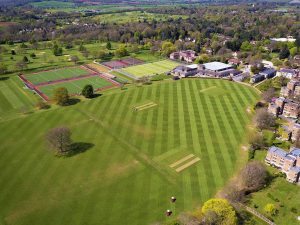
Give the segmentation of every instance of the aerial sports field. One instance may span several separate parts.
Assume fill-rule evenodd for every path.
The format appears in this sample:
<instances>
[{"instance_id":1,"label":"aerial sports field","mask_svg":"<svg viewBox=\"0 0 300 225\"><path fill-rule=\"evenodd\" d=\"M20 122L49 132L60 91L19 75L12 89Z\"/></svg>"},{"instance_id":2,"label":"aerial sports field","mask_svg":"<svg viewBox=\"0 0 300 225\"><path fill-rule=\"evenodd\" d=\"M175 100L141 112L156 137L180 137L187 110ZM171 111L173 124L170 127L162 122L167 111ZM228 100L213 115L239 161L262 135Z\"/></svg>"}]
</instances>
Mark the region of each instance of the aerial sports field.
<instances>
[{"instance_id":1,"label":"aerial sports field","mask_svg":"<svg viewBox=\"0 0 300 225\"><path fill-rule=\"evenodd\" d=\"M88 68L88 66L82 66L80 67L67 67L55 70L44 71L32 74L23 75L19 75L20 79L24 82L29 89L31 89L47 101L51 99L53 94L54 90L61 87L66 87L70 95L79 95L85 85L92 85L95 90L97 91L114 87L115 86L119 86L118 82L112 80L104 75L93 68Z\"/></svg>"},{"instance_id":2,"label":"aerial sports field","mask_svg":"<svg viewBox=\"0 0 300 225\"><path fill-rule=\"evenodd\" d=\"M139 78L145 76L152 76L157 74L161 74L167 72L168 72L173 69L177 66L179 65L179 63L174 61L168 60L163 60L159 61L151 63L146 63L144 64L127 67L120 70L118 70L122 73L127 74L136 78Z\"/></svg>"},{"instance_id":3,"label":"aerial sports field","mask_svg":"<svg viewBox=\"0 0 300 225\"><path fill-rule=\"evenodd\" d=\"M0 224L18 225L99 224L119 225L124 224L136 225L150 224L171 219L164 214L167 209L172 209L174 217L185 210L193 210L206 200L214 196L218 189L224 185L236 170L237 164L241 159L241 147L251 115L247 112L247 108L253 106L259 97L253 88L223 80L209 79L186 79L178 81L168 81L140 87L133 87L126 90L116 90L100 97L71 106L31 114L7 121L0 121L0 137L0 185L1 189L0 202ZM62 125L70 127L73 141L85 147L84 151L71 157L55 157L45 146L44 135L49 129ZM170 196L176 196L176 203L170 203Z\"/></svg>"}]
</instances>

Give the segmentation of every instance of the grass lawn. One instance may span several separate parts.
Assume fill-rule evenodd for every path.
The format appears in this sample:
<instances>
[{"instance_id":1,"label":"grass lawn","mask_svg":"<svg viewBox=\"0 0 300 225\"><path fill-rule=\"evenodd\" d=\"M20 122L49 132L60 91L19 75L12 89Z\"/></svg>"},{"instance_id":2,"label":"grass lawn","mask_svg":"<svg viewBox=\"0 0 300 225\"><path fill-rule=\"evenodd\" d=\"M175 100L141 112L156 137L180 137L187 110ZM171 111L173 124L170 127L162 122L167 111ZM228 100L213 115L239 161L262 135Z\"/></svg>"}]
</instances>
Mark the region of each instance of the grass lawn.
<instances>
[{"instance_id":1,"label":"grass lawn","mask_svg":"<svg viewBox=\"0 0 300 225\"><path fill-rule=\"evenodd\" d=\"M23 82L16 76L12 76L10 77L3 77L0 81L0 121L10 117L12 116L16 116L16 113L19 113L23 110L31 110L39 99L32 91L23 88L24 86Z\"/></svg>"},{"instance_id":2,"label":"grass lawn","mask_svg":"<svg viewBox=\"0 0 300 225\"><path fill-rule=\"evenodd\" d=\"M69 8L74 7L74 3L70 2L53 1L43 1L39 2L35 2L31 3L32 6L40 8Z\"/></svg>"},{"instance_id":3,"label":"grass lawn","mask_svg":"<svg viewBox=\"0 0 300 225\"><path fill-rule=\"evenodd\" d=\"M126 76L123 74L116 71L110 71L109 73L115 76L120 80L122 80L129 83L133 81L135 79L129 78L131 77Z\"/></svg>"},{"instance_id":4,"label":"grass lawn","mask_svg":"<svg viewBox=\"0 0 300 225\"><path fill-rule=\"evenodd\" d=\"M84 78L78 80L74 80L60 83L43 86L38 87L40 91L41 91L49 97L52 97L53 93L54 90L61 87L64 87L68 89L69 94L80 94L82 90L85 85L90 84L92 85L94 89L96 89L113 86L114 85L110 82L98 76L94 76L90 77Z\"/></svg>"},{"instance_id":5,"label":"grass lawn","mask_svg":"<svg viewBox=\"0 0 300 225\"><path fill-rule=\"evenodd\" d=\"M169 71L173 69L177 66L179 65L179 63L169 60L164 60L156 62L143 64L141 65L133 66L121 69L121 73L122 72L128 73L138 78L140 77L147 76L152 76L157 74L161 74Z\"/></svg>"},{"instance_id":6,"label":"grass lawn","mask_svg":"<svg viewBox=\"0 0 300 225\"><path fill-rule=\"evenodd\" d=\"M27 75L25 77L27 80L34 84L39 84L39 83L52 81L66 79L66 78L79 77L79 76L91 74L91 71L78 67L72 67L68 68L65 68L54 70L47 71L41 72L35 74Z\"/></svg>"},{"instance_id":7,"label":"grass lawn","mask_svg":"<svg viewBox=\"0 0 300 225\"><path fill-rule=\"evenodd\" d=\"M178 81L168 81L140 87L131 87L126 90L116 90L105 93L100 97L71 106L52 109L24 116L13 120L0 122L0 138L0 184L1 188L0 205L0 223L11 225L45 225L68 224L76 225L83 224L104 224L115 225L119 224L142 225L172 219L184 210L191 210L213 196L228 180L236 170L237 163L242 161L240 146L244 140L247 124L252 120L246 111L247 107L254 104L258 98L258 94L250 87L223 80L209 79L185 79ZM73 133L72 138L75 142L85 143L91 147L84 152L68 158L58 158L46 149L44 141L45 133L51 128L62 125L69 126ZM169 165L191 154L201 160L181 172L177 172ZM214 95L200 91L213 86L219 87L226 92L221 95ZM133 111L133 107L144 105L153 102L153 107L138 111ZM163 212L170 207L175 215L167 219ZM173 195L177 197L176 204L172 204L169 199ZM2 108L4 103L0 101Z\"/></svg>"},{"instance_id":8,"label":"grass lawn","mask_svg":"<svg viewBox=\"0 0 300 225\"><path fill-rule=\"evenodd\" d=\"M272 218L276 224L285 225L295 224L300 224L300 221L297 221L297 216L300 216L300 190L299 186L292 184L288 182L283 178L276 178L269 187L263 190L252 195L251 202L251 206L257 205L258 207L257 209L258 211L267 215L264 211L264 206L270 203L274 204L278 210L278 215L272 217ZM297 212L293 212L292 209L293 208L297 209Z\"/></svg>"},{"instance_id":9,"label":"grass lawn","mask_svg":"<svg viewBox=\"0 0 300 225\"><path fill-rule=\"evenodd\" d=\"M104 23L122 23L144 21L151 21L154 19L158 21L166 21L169 19L176 19L180 18L185 19L189 17L185 15L173 15L153 13L144 12L138 11L134 11L132 12L123 12L119 13L105 14L92 17L94 21Z\"/></svg>"},{"instance_id":10,"label":"grass lawn","mask_svg":"<svg viewBox=\"0 0 300 225\"><path fill-rule=\"evenodd\" d=\"M78 50L79 46L77 45L70 49L63 48L63 56L54 56L52 48L49 48L48 46L50 42L39 42L39 46L38 49L32 49L29 43L25 43L29 47L24 49L20 48L20 44L8 45L0 45L5 48L7 51L2 54L1 62L8 67L8 71L27 73L37 72L40 71L53 69L63 67L67 67L74 66L74 63L70 61L70 56L78 56L79 60L79 63L92 63L93 59L91 54L95 51L107 51L106 47L106 43L96 43L84 44L87 50L91 53L87 59ZM21 70L16 67L16 63L22 60L25 55L30 61L27 65L27 69ZM117 43L112 43L112 49L116 49L119 44ZM12 55L10 50L15 50L16 55ZM33 52L36 56L35 58L29 57Z\"/></svg>"}]
</instances>

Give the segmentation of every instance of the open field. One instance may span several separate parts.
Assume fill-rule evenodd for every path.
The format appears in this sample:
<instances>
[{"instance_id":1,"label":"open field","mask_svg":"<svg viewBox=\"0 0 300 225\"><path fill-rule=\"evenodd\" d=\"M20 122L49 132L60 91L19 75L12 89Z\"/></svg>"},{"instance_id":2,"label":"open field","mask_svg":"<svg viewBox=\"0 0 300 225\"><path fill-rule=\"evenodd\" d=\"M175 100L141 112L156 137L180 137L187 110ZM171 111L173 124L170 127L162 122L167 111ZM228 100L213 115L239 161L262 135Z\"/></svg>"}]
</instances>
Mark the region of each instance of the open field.
<instances>
[{"instance_id":1,"label":"open field","mask_svg":"<svg viewBox=\"0 0 300 225\"><path fill-rule=\"evenodd\" d=\"M39 98L31 91L23 88L24 85L20 79L16 76L11 76L13 77L9 77L0 79L0 121L8 117L10 117L17 113L19 113L23 110L30 110L32 109Z\"/></svg>"},{"instance_id":2,"label":"open field","mask_svg":"<svg viewBox=\"0 0 300 225\"><path fill-rule=\"evenodd\" d=\"M125 68L122 69L121 72L126 72L123 74L128 74L132 75L137 78L145 76L151 76L157 74L161 74L169 71L173 69L180 64L174 61L166 60L156 62L143 64L141 65L133 66Z\"/></svg>"},{"instance_id":3,"label":"open field","mask_svg":"<svg viewBox=\"0 0 300 225\"><path fill-rule=\"evenodd\" d=\"M19 72L19 71L28 73L57 68L64 67L74 66L74 63L70 61L70 56L79 56L79 63L90 63L93 61L92 54L96 48L98 52L98 50L107 51L106 47L106 43L97 43L85 44L86 49L91 53L87 59L78 50L79 46L77 45L70 49L63 48L63 56L54 56L52 48L48 46L52 42L39 42L39 46L38 49L33 49L29 43L25 43L29 47L24 49L20 47L20 44L9 45L5 44L0 46L7 50L2 54L1 62L7 66L9 71ZM20 70L20 69L16 67L16 63L22 60L25 55L29 59L29 63L27 65L28 68L24 70ZM112 48L114 49L118 47L119 43L112 43ZM15 51L17 55L11 55L11 50ZM35 58L29 57L33 52L36 56Z\"/></svg>"},{"instance_id":4,"label":"open field","mask_svg":"<svg viewBox=\"0 0 300 225\"><path fill-rule=\"evenodd\" d=\"M265 205L271 203L275 205L278 210L278 215L273 217L275 223L282 225L299 224L299 221L297 221L297 216L300 216L300 200L299 202L300 195L300 191L299 186L289 183L283 178L276 178L271 185L267 188L259 192L252 194L251 205L253 208L254 204L259 207L256 209L263 214L268 215L264 211ZM292 212L292 208L296 208L298 212Z\"/></svg>"},{"instance_id":5,"label":"open field","mask_svg":"<svg viewBox=\"0 0 300 225\"><path fill-rule=\"evenodd\" d=\"M84 78L81 79L64 82L49 85L43 86L39 86L38 89L43 93L49 97L51 98L53 94L53 91L58 88L63 87L67 88L68 92L72 95L76 94L80 94L84 86L89 84L93 86L94 90L112 87L114 86L112 83L98 76L92 76Z\"/></svg>"},{"instance_id":6,"label":"open field","mask_svg":"<svg viewBox=\"0 0 300 225\"><path fill-rule=\"evenodd\" d=\"M27 79L27 80L33 84L38 84L57 80L61 80L70 78L79 77L85 75L87 75L93 73L89 70L79 67L71 67L69 68L63 68L55 70L44 71L37 73L23 76Z\"/></svg>"},{"instance_id":7,"label":"open field","mask_svg":"<svg viewBox=\"0 0 300 225\"><path fill-rule=\"evenodd\" d=\"M13 225L97 224L99 223L112 225L123 224L139 225L144 224L152 224L157 221L170 220L163 215L166 209L171 208L175 216L184 210L191 210L213 196L219 188L223 186L236 169L237 162L242 160L240 156L240 149L250 117L246 112L247 107L254 104L258 97L252 88L224 80L206 79L185 79L187 80L161 82L146 86L129 88L124 91L116 90L100 97L71 106L32 114L8 121L0 121L0 136L0 184L1 188L0 205L0 220L2 224ZM62 125L69 126L73 134L72 139L83 147L82 153L66 158L58 158L45 149L44 136L48 129ZM187 160L178 167L189 162L190 166L179 173L168 166L190 154L201 159L195 163ZM214 86L225 89L227 94L213 96L199 90ZM151 102L158 103L155 107L135 113L131 108ZM176 205L171 205L169 198L173 195L177 197Z\"/></svg>"},{"instance_id":8,"label":"open field","mask_svg":"<svg viewBox=\"0 0 300 225\"><path fill-rule=\"evenodd\" d=\"M154 6L152 5L144 5L140 4L138 5L118 4L103 4L101 3L97 5L98 4L89 4L86 2L88 4L82 4L74 5L74 3L68 2L63 2L63 3L55 1L50 1L50 3L47 2L49 1L40 1L42 2L31 3L36 7L37 7L45 9L50 12L56 12L60 11L67 12L84 12L87 10L97 10L102 13L116 13L120 11L128 10L128 11L136 9L146 8L150 8Z\"/></svg>"},{"instance_id":9,"label":"open field","mask_svg":"<svg viewBox=\"0 0 300 225\"><path fill-rule=\"evenodd\" d=\"M47 1L35 2L31 3L32 6L40 8L69 8L74 7L74 3L70 2L53 1L49 0L51 1Z\"/></svg>"},{"instance_id":10,"label":"open field","mask_svg":"<svg viewBox=\"0 0 300 225\"><path fill-rule=\"evenodd\" d=\"M169 19L176 19L180 18L185 19L189 17L185 15L172 15L164 14L152 13L137 11L133 11L135 12L125 12L119 13L107 14L99 15L92 18L97 22L106 23L125 23L130 22L147 21L151 21L154 19L157 21L166 21Z\"/></svg>"},{"instance_id":11,"label":"open field","mask_svg":"<svg viewBox=\"0 0 300 225\"><path fill-rule=\"evenodd\" d=\"M83 56L81 52L79 52L79 46L75 45L70 49L63 47L63 56L54 56L53 51L51 46L51 42L39 42L38 48L36 49L33 48L30 43L24 43L29 47L25 48L21 48L20 44L8 45L9 44L0 45L1 48L5 49L2 53L1 58L1 62L8 67L8 72L16 72L29 73L36 72L58 68L74 66L74 63L70 60L71 56L78 56L80 64L89 64L94 61L93 54L99 51L103 51L107 53L109 52L106 48L106 42L99 42L84 44L84 46L90 53L87 58ZM131 53L129 57L131 57L147 62L152 62L164 59L164 57L151 53L150 50L142 50L137 53ZM23 69L18 68L16 65L18 62L22 61L24 56L25 56L29 59L29 63L27 64L27 68ZM119 43L111 42L112 46L112 52L118 48ZM12 55L11 50L16 51L16 55ZM33 53L37 56L33 58L30 56ZM116 59L119 60L119 58L115 56L112 60ZM124 60L128 57L124 57L123 60Z\"/></svg>"}]
</instances>

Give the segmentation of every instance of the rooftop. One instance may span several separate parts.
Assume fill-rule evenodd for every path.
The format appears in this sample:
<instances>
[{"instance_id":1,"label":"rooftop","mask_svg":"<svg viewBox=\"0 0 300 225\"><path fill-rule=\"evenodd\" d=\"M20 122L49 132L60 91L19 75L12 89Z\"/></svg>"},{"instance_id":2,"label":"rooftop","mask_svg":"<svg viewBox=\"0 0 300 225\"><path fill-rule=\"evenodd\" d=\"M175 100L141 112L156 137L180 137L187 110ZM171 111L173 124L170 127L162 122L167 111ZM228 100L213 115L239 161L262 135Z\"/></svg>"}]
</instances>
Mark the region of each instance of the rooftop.
<instances>
[{"instance_id":1,"label":"rooftop","mask_svg":"<svg viewBox=\"0 0 300 225\"><path fill-rule=\"evenodd\" d=\"M284 68L280 69L280 72L289 73L295 74L296 73L295 70L291 69Z\"/></svg>"},{"instance_id":2,"label":"rooftop","mask_svg":"<svg viewBox=\"0 0 300 225\"><path fill-rule=\"evenodd\" d=\"M231 65L219 62L208 62L210 63L206 63L202 64L204 65L206 69L215 71L227 69L232 68L232 66Z\"/></svg>"},{"instance_id":3,"label":"rooftop","mask_svg":"<svg viewBox=\"0 0 300 225\"><path fill-rule=\"evenodd\" d=\"M191 69L195 69L199 67L198 66L197 64L190 64L192 65L187 65L186 67Z\"/></svg>"},{"instance_id":4,"label":"rooftop","mask_svg":"<svg viewBox=\"0 0 300 225\"><path fill-rule=\"evenodd\" d=\"M300 158L300 149L298 148L293 147L292 149L291 147L291 151L288 153L296 157L299 156Z\"/></svg>"},{"instance_id":5,"label":"rooftop","mask_svg":"<svg viewBox=\"0 0 300 225\"><path fill-rule=\"evenodd\" d=\"M271 74L275 72L276 72L276 70L272 68L267 68L269 69L266 69L260 72L260 74Z\"/></svg>"},{"instance_id":6,"label":"rooftop","mask_svg":"<svg viewBox=\"0 0 300 225\"><path fill-rule=\"evenodd\" d=\"M256 78L264 76L265 75L259 74L255 74L255 76L254 74L252 78Z\"/></svg>"},{"instance_id":7,"label":"rooftop","mask_svg":"<svg viewBox=\"0 0 300 225\"><path fill-rule=\"evenodd\" d=\"M282 149L275 146L271 146L268 151L272 153L274 153L282 157L285 157L287 154L287 152L283 150Z\"/></svg>"},{"instance_id":8,"label":"rooftop","mask_svg":"<svg viewBox=\"0 0 300 225\"><path fill-rule=\"evenodd\" d=\"M298 173L300 173L300 167L291 167L290 170L291 171Z\"/></svg>"},{"instance_id":9,"label":"rooftop","mask_svg":"<svg viewBox=\"0 0 300 225\"><path fill-rule=\"evenodd\" d=\"M295 42L296 39L290 37L288 38L270 38L271 41L282 42Z\"/></svg>"}]
</instances>

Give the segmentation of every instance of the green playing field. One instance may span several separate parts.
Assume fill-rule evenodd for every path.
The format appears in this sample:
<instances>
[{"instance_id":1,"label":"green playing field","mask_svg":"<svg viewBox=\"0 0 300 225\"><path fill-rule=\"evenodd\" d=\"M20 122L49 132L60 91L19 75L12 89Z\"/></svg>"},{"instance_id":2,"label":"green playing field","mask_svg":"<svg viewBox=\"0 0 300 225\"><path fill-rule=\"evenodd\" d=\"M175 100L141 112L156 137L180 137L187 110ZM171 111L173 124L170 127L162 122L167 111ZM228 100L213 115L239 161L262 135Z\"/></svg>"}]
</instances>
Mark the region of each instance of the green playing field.
<instances>
[{"instance_id":1,"label":"green playing field","mask_svg":"<svg viewBox=\"0 0 300 225\"><path fill-rule=\"evenodd\" d=\"M120 72L123 72L123 74L129 74L134 76L135 77L152 76L156 74L161 74L169 71L173 69L177 66L179 65L179 63L169 60L163 60L158 62L142 64L142 65L133 66L121 69Z\"/></svg>"},{"instance_id":2,"label":"green playing field","mask_svg":"<svg viewBox=\"0 0 300 225\"><path fill-rule=\"evenodd\" d=\"M81 79L68 81L60 83L43 86L38 87L38 89L46 95L51 98L52 95L54 90L61 87L64 87L68 89L69 94L80 94L84 86L89 84L93 86L94 89L97 89L111 86L114 85L110 82L98 76L93 76L84 78Z\"/></svg>"},{"instance_id":3,"label":"green playing field","mask_svg":"<svg viewBox=\"0 0 300 225\"><path fill-rule=\"evenodd\" d=\"M47 82L51 81L58 80L86 75L90 74L91 72L85 69L78 67L69 67L71 68L66 68L54 70L47 71L41 72L34 74L25 75L24 77L29 81L34 84L38 84L43 82Z\"/></svg>"},{"instance_id":4,"label":"green playing field","mask_svg":"<svg viewBox=\"0 0 300 225\"><path fill-rule=\"evenodd\" d=\"M161 82L146 86L129 88L125 90L116 90L100 97L71 106L36 112L16 119L0 122L0 139L0 185L1 189L0 202L0 224L19 225L83 225L101 224L114 225L147 225L172 219L184 211L191 211L213 196L236 172L237 164L243 164L243 152L240 148L246 133L246 128L251 119L251 114L247 113L247 108L257 102L258 94L250 87L224 80L210 79L183 79L183 80ZM45 135L51 128L64 125L72 130L72 139L83 146L88 146L85 151L71 157L56 157L45 147ZM0 97L0 108L6 106L6 99L12 103L16 102L14 95L8 94L4 98ZM163 215L167 208L173 210L173 217L169 218ZM178 197L175 204L169 203L172 195ZM134 106L142 110L134 111ZM183 168L182 172L176 172Z\"/></svg>"}]
</instances>

